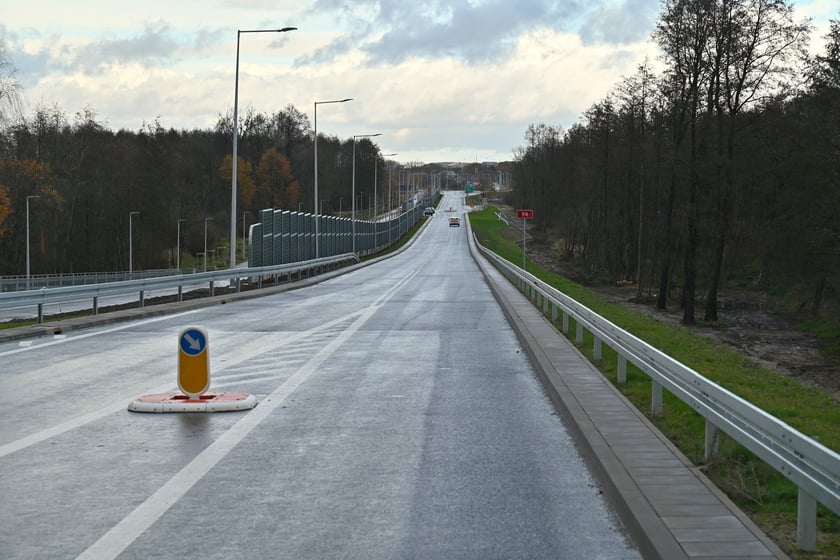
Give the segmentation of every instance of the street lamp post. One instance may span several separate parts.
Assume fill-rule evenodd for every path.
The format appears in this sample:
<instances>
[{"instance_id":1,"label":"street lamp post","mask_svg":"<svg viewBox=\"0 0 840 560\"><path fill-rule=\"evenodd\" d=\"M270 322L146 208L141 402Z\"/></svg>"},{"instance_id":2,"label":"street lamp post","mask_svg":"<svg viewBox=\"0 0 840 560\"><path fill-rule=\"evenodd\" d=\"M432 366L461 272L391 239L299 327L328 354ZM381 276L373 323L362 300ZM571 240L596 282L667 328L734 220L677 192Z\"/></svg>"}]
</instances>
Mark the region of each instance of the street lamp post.
<instances>
[{"instance_id":1,"label":"street lamp post","mask_svg":"<svg viewBox=\"0 0 840 560\"><path fill-rule=\"evenodd\" d=\"M380 133L374 133L376 134L354 135L353 138L353 147L352 170L352 209L351 213L352 233L352 252L356 253L356 238L355 215L355 164L356 142L357 138L367 138L379 136L382 134Z\"/></svg>"},{"instance_id":2,"label":"street lamp post","mask_svg":"<svg viewBox=\"0 0 840 560\"><path fill-rule=\"evenodd\" d=\"M132 222L133 216L139 214L138 210L129 213L129 222L130 220L129 229L129 246L130 250L129 261L129 275L131 276L133 272L133 246L132 229L133 231Z\"/></svg>"},{"instance_id":3,"label":"street lamp post","mask_svg":"<svg viewBox=\"0 0 840 560\"><path fill-rule=\"evenodd\" d=\"M318 195L318 162L317 141L318 137L317 126L317 105L322 104L343 103L354 100L351 97L339 100L319 101L314 102L314 137L313 141L314 147L314 181L315 221L315 258L319 258L319 218Z\"/></svg>"},{"instance_id":4,"label":"street lamp post","mask_svg":"<svg viewBox=\"0 0 840 560\"><path fill-rule=\"evenodd\" d=\"M242 235L243 239L242 252L242 256L243 262L246 258L246 241L245 243L246 237L246 215L248 211L243 211L243 231ZM233 265L230 266L233 268Z\"/></svg>"},{"instance_id":5,"label":"street lamp post","mask_svg":"<svg viewBox=\"0 0 840 560\"><path fill-rule=\"evenodd\" d=\"M391 219L392 205L392 172L393 166L389 165L388 168L388 215Z\"/></svg>"},{"instance_id":6,"label":"street lamp post","mask_svg":"<svg viewBox=\"0 0 840 560\"><path fill-rule=\"evenodd\" d=\"M207 241L208 221L212 220L212 217L206 217L204 221L205 226L204 227L204 263L203 267L205 273L207 269Z\"/></svg>"},{"instance_id":7,"label":"street lamp post","mask_svg":"<svg viewBox=\"0 0 840 560\"><path fill-rule=\"evenodd\" d=\"M373 215L374 225L374 245L376 245L378 229L377 224L378 220L377 213L377 188L378 180L377 176L378 166L378 161L379 155L377 154L375 161L374 200L374 211ZM382 154L381 156L383 158L393 156L398 154L392 153L390 154ZM390 226L389 228L389 243L390 241ZM389 210L390 208L390 199L389 201ZM390 190L389 193L390 196Z\"/></svg>"},{"instance_id":8,"label":"street lamp post","mask_svg":"<svg viewBox=\"0 0 840 560\"><path fill-rule=\"evenodd\" d=\"M232 268L236 257L236 219L237 177L238 139L238 85L240 38L241 34L246 33L257 33L276 32L278 33L296 30L296 27L286 27L279 29L243 30L237 30L236 66L235 75L235 92L233 122L232 166L232 179L231 183L232 189L231 205L230 252L230 261Z\"/></svg>"},{"instance_id":9,"label":"street lamp post","mask_svg":"<svg viewBox=\"0 0 840 560\"><path fill-rule=\"evenodd\" d=\"M186 219L177 219L177 241L176 264L176 268L180 273L180 224L186 221Z\"/></svg>"},{"instance_id":10,"label":"street lamp post","mask_svg":"<svg viewBox=\"0 0 840 560\"><path fill-rule=\"evenodd\" d=\"M26 280L27 290L30 289L30 204L29 200L36 198L40 198L39 195L28 195L26 198Z\"/></svg>"}]
</instances>

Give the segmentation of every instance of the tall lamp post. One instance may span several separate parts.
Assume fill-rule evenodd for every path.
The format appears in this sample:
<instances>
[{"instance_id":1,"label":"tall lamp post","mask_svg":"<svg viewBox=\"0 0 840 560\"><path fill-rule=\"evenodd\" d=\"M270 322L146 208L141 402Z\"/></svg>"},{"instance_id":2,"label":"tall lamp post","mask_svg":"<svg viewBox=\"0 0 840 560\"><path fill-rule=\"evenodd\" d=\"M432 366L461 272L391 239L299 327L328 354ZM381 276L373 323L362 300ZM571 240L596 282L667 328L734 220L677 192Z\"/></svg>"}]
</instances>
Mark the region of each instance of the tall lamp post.
<instances>
[{"instance_id":1,"label":"tall lamp post","mask_svg":"<svg viewBox=\"0 0 840 560\"><path fill-rule=\"evenodd\" d=\"M344 103L353 100L351 97L339 100L319 101L314 102L314 137L313 141L314 147L314 181L315 221L314 219L315 226L314 230L315 234L315 258L319 258L319 226L318 183L318 160L317 141L318 137L317 126L317 105L322 104Z\"/></svg>"},{"instance_id":2,"label":"tall lamp post","mask_svg":"<svg viewBox=\"0 0 840 560\"><path fill-rule=\"evenodd\" d=\"M28 195L26 198L26 268L27 290L30 289L30 204L29 200L36 198L40 198L39 195Z\"/></svg>"},{"instance_id":3,"label":"tall lamp post","mask_svg":"<svg viewBox=\"0 0 840 560\"><path fill-rule=\"evenodd\" d=\"M242 235L243 239L242 254L242 258L244 262L246 258L246 215L248 212L246 209L243 213L243 230ZM230 267L233 268L233 263Z\"/></svg>"},{"instance_id":4,"label":"tall lamp post","mask_svg":"<svg viewBox=\"0 0 840 560\"><path fill-rule=\"evenodd\" d=\"M378 178L378 160L381 156L384 162L384 157L389 157L397 154L393 153L391 154L377 154L375 158L375 166L374 164L375 171L374 186L373 209L374 233L374 246L376 246L378 230L378 216L377 212L378 202L377 194ZM390 233L390 227L389 229L389 235Z\"/></svg>"},{"instance_id":5,"label":"tall lamp post","mask_svg":"<svg viewBox=\"0 0 840 560\"><path fill-rule=\"evenodd\" d=\"M212 220L212 217L206 217L204 221L204 263L203 268L205 273L207 269L207 241L208 221Z\"/></svg>"},{"instance_id":6,"label":"tall lamp post","mask_svg":"<svg viewBox=\"0 0 840 560\"><path fill-rule=\"evenodd\" d=\"M186 221L186 219L177 219L177 240L176 263L176 268L180 273L180 224Z\"/></svg>"},{"instance_id":7,"label":"tall lamp post","mask_svg":"<svg viewBox=\"0 0 840 560\"><path fill-rule=\"evenodd\" d=\"M261 33L274 32L278 33L296 30L296 27L286 27L279 29L237 30L236 68L235 73L235 92L233 122L232 167L232 178L231 217L230 240L230 256L231 268L233 268L236 258L236 222L237 216L236 209L237 187L238 129L238 85L240 38L241 34L246 33Z\"/></svg>"},{"instance_id":8,"label":"tall lamp post","mask_svg":"<svg viewBox=\"0 0 840 560\"><path fill-rule=\"evenodd\" d=\"M132 220L134 215L139 215L139 211L134 211L129 213L129 222L130 220L129 229L129 246L130 250L129 261L129 274L132 275L133 271L133 244L132 231L133 229L132 224Z\"/></svg>"},{"instance_id":9,"label":"tall lamp post","mask_svg":"<svg viewBox=\"0 0 840 560\"><path fill-rule=\"evenodd\" d=\"M389 179L388 188L388 214L390 219L391 203L391 182L390 165L389 167ZM386 157L392 157L398 155L397 153L390 153L388 154L381 154L380 158L381 157L384 161ZM376 191L376 178L375 180L375 193ZM376 200L376 195L374 196L375 200Z\"/></svg>"},{"instance_id":10,"label":"tall lamp post","mask_svg":"<svg viewBox=\"0 0 840 560\"><path fill-rule=\"evenodd\" d=\"M391 213L392 211L392 166L389 165L388 168L388 218L389 222L393 217ZM390 246L391 240L391 233L392 229L389 225L389 232L388 241ZM396 152L391 154L386 154L382 157L390 157L398 155Z\"/></svg>"},{"instance_id":11,"label":"tall lamp post","mask_svg":"<svg viewBox=\"0 0 840 560\"><path fill-rule=\"evenodd\" d=\"M367 138L379 136L382 134L380 133L374 133L376 134L354 135L353 138L353 147L352 170L352 208L351 212L352 234L352 252L356 253L356 238L355 215L355 164L356 142L356 138Z\"/></svg>"}]
</instances>

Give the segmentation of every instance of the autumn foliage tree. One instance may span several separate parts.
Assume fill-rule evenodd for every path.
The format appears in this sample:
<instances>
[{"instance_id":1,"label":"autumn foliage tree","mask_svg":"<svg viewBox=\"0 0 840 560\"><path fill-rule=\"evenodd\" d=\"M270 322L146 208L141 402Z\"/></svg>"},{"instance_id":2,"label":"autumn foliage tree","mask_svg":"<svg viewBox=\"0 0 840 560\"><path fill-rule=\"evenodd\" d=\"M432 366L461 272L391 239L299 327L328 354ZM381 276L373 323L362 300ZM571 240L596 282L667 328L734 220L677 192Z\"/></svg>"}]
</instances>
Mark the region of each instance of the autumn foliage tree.
<instances>
[{"instance_id":1,"label":"autumn foliage tree","mask_svg":"<svg viewBox=\"0 0 840 560\"><path fill-rule=\"evenodd\" d=\"M8 188L1 184L0 185L0 238L2 238L6 232L6 228L4 223L11 210Z\"/></svg>"},{"instance_id":2,"label":"autumn foliage tree","mask_svg":"<svg viewBox=\"0 0 840 560\"><path fill-rule=\"evenodd\" d=\"M253 201L256 190L252 175L252 164L241 157L237 157L237 207L246 208L251 206ZM225 181L228 186L228 190L233 187L231 183L232 175L232 156L226 154L220 166L219 171L221 178Z\"/></svg>"},{"instance_id":3,"label":"autumn foliage tree","mask_svg":"<svg viewBox=\"0 0 840 560\"><path fill-rule=\"evenodd\" d=\"M277 208L281 207L296 208L298 203L298 186L292 175L290 160L275 148L270 148L263 155L256 170L256 190L254 200L254 205L260 208Z\"/></svg>"},{"instance_id":4,"label":"autumn foliage tree","mask_svg":"<svg viewBox=\"0 0 840 560\"><path fill-rule=\"evenodd\" d=\"M12 160L0 157L0 246L5 261L23 264L25 259L26 205L28 197L38 197L31 201L30 227L36 249L33 253L35 259L43 261L48 253L55 254L56 246L47 243L46 231L61 205L62 198L52 185L52 177L49 165L32 160Z\"/></svg>"}]
</instances>

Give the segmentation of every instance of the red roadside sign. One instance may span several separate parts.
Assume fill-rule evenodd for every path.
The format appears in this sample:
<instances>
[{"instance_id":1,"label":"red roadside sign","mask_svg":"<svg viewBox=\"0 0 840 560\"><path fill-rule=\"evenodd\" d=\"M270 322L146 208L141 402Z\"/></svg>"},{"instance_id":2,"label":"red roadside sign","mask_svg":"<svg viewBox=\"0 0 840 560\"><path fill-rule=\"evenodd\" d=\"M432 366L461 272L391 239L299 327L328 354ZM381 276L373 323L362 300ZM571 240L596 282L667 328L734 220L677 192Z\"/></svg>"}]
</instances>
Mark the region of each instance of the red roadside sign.
<instances>
[{"instance_id":1,"label":"red roadside sign","mask_svg":"<svg viewBox=\"0 0 840 560\"><path fill-rule=\"evenodd\" d=\"M522 219L533 219L533 210L527 209L520 209L518 210L517 211L517 218Z\"/></svg>"}]
</instances>

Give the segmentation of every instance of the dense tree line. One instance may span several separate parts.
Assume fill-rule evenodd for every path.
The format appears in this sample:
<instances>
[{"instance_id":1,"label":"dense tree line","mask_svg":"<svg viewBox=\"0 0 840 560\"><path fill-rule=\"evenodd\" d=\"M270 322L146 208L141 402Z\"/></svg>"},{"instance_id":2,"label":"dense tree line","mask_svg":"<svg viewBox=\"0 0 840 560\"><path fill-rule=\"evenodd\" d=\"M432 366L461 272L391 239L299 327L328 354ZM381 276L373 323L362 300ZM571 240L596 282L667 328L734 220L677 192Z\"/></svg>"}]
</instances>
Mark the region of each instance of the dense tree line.
<instances>
[{"instance_id":1,"label":"dense tree line","mask_svg":"<svg viewBox=\"0 0 840 560\"><path fill-rule=\"evenodd\" d=\"M664 69L656 74L645 61L634 75L624 78L606 98L592 105L579 122L566 131L543 124L528 127L525 146L518 151L514 174L515 204L535 208L535 226L560 242L566 258L579 262L589 276L636 282L638 297L649 292L661 308L679 300L686 325L695 322L695 301L704 302L705 320L717 320L719 289L726 281L792 291L815 312L829 293L836 299L840 274L840 21L832 21L825 54L809 59L802 50L810 30L806 23L794 21L792 7L786 0L665 0L653 37L661 49Z\"/></svg>"},{"instance_id":2,"label":"dense tree line","mask_svg":"<svg viewBox=\"0 0 840 560\"><path fill-rule=\"evenodd\" d=\"M138 131L110 130L90 108L70 118L58 107L39 106L32 117L11 118L10 103L3 105L0 135L0 275L17 275L25 272L26 201L30 197L31 273L107 271L129 270L129 227L131 223L134 270L173 267L180 226L182 255L203 252L205 222L208 229L208 250L230 242L232 118L221 114L213 130L168 130L157 120ZM239 124L237 179L237 236L256 220L259 210L270 207L314 212L314 176L313 135L307 116L290 105L272 115L247 111ZM319 204L325 214L337 213L343 199L344 209L350 209L353 141L319 134ZM357 187L372 192L374 165L378 165L379 186L383 193L388 172L377 146L364 138L356 143Z\"/></svg>"}]
</instances>

